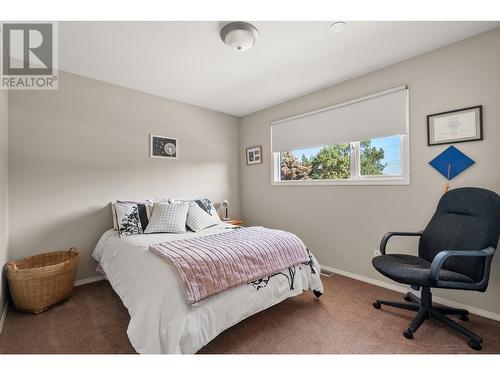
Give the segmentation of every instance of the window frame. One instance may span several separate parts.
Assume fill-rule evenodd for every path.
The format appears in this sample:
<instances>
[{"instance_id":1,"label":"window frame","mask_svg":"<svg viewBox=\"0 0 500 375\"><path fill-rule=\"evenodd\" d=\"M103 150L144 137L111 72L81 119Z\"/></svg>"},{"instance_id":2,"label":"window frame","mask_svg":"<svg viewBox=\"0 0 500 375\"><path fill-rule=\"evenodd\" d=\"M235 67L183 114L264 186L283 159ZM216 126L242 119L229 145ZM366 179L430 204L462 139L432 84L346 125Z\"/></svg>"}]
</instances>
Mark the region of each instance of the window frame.
<instances>
[{"instance_id":1,"label":"window frame","mask_svg":"<svg viewBox=\"0 0 500 375\"><path fill-rule=\"evenodd\" d=\"M409 132L404 135L400 135L400 149L401 171L401 175L388 175L362 176L360 169L361 165L360 158L360 142L350 142L351 148L351 177L348 179L328 179L306 180L281 180L280 153L273 153L271 149L271 184L279 186L330 185L410 185L410 159Z\"/></svg>"}]
</instances>

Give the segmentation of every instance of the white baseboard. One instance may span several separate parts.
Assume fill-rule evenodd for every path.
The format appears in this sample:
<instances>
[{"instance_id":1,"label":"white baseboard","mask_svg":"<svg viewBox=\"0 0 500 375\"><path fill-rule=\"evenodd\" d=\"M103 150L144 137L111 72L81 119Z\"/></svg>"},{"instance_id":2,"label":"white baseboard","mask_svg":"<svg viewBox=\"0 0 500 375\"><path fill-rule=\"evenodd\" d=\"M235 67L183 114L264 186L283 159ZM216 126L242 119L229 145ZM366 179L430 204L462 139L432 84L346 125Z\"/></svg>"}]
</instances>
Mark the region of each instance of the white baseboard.
<instances>
[{"instance_id":1,"label":"white baseboard","mask_svg":"<svg viewBox=\"0 0 500 375\"><path fill-rule=\"evenodd\" d=\"M403 293L410 291L416 292L411 289L401 285L397 285L387 282L363 276L328 266L320 265L322 269L344 276L365 282L371 284L379 286L383 288ZM474 314L494 320L500 321L500 314L481 309L446 299L439 297L433 297L433 301L445 305L456 308L460 308L465 309Z\"/></svg>"},{"instance_id":2,"label":"white baseboard","mask_svg":"<svg viewBox=\"0 0 500 375\"><path fill-rule=\"evenodd\" d=\"M88 278L77 280L75 281L74 286L79 286L92 283L95 282L100 281L105 279L103 275L99 275L97 276Z\"/></svg>"},{"instance_id":3,"label":"white baseboard","mask_svg":"<svg viewBox=\"0 0 500 375\"><path fill-rule=\"evenodd\" d=\"M0 317L0 333L1 333L6 319L8 308L9 303L8 298L5 303L5 305L2 310L2 313Z\"/></svg>"}]
</instances>

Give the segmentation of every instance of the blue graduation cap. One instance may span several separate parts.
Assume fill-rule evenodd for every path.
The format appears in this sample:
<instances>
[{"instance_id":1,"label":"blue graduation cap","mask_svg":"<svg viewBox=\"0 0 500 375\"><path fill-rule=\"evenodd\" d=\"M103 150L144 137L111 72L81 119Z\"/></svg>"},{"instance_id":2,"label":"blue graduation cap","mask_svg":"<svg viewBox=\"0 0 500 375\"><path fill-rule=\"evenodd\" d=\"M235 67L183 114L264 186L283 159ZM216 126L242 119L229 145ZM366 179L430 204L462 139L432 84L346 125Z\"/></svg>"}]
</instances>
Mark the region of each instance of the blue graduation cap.
<instances>
[{"instance_id":1,"label":"blue graduation cap","mask_svg":"<svg viewBox=\"0 0 500 375\"><path fill-rule=\"evenodd\" d=\"M453 179L456 176L475 163L475 161L470 158L466 155L453 146L450 146L436 157L428 163L446 178L449 180Z\"/></svg>"}]
</instances>

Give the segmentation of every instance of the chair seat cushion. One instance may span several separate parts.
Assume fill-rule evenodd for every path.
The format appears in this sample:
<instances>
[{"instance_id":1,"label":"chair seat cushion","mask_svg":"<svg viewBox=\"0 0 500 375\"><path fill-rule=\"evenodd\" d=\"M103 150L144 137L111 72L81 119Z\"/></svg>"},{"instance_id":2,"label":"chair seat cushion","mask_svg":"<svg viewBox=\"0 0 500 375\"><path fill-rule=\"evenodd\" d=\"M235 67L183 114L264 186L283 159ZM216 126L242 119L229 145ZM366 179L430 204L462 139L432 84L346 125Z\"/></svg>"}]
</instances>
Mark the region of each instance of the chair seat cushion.
<instances>
[{"instance_id":1,"label":"chair seat cushion","mask_svg":"<svg viewBox=\"0 0 500 375\"><path fill-rule=\"evenodd\" d=\"M430 279L430 273L431 263L425 259L410 255L402 254L392 254L388 255L382 255L375 257L372 261L374 267L385 276L400 283L418 286L433 286L434 284ZM467 282L473 282L473 280L465 275L447 270L441 269L439 279L444 281Z\"/></svg>"}]
</instances>

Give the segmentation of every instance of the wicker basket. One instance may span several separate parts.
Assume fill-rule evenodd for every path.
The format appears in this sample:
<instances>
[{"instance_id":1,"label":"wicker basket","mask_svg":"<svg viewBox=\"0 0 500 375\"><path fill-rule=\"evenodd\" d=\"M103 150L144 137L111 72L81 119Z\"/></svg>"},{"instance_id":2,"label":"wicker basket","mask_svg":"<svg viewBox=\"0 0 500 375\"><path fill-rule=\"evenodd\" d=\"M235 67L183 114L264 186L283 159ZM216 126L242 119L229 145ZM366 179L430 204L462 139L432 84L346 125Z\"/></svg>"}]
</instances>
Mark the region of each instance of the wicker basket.
<instances>
[{"instance_id":1,"label":"wicker basket","mask_svg":"<svg viewBox=\"0 0 500 375\"><path fill-rule=\"evenodd\" d=\"M6 264L6 272L12 299L17 309L38 314L46 310L52 305L67 298L72 294L79 257L79 253L73 247L68 251L61 251L51 252L33 256L17 261Z\"/></svg>"}]
</instances>

